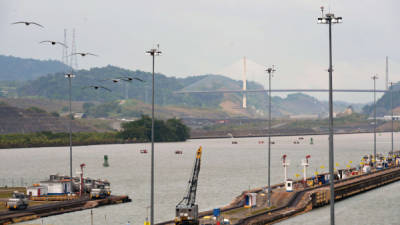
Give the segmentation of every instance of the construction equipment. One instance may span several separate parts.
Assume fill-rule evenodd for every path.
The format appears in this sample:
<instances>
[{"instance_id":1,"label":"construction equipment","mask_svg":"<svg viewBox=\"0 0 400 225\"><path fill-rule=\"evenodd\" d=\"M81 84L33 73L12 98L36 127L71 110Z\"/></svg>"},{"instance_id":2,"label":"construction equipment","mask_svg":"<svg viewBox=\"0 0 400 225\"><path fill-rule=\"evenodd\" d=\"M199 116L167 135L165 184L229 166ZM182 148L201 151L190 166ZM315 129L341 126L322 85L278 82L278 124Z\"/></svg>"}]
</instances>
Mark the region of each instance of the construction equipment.
<instances>
[{"instance_id":1,"label":"construction equipment","mask_svg":"<svg viewBox=\"0 0 400 225\"><path fill-rule=\"evenodd\" d=\"M178 203L176 207L176 211L175 224L178 225L199 225L198 214L198 205L195 203L197 187L199 173L200 171L201 156L202 152L202 148L201 145L197 151L191 179L189 180L188 187L187 195Z\"/></svg>"},{"instance_id":2,"label":"construction equipment","mask_svg":"<svg viewBox=\"0 0 400 225\"><path fill-rule=\"evenodd\" d=\"M93 199L103 199L107 197L108 195L108 193L106 189L104 184L98 184L100 185L96 185L96 187L92 188L90 192L90 198Z\"/></svg>"}]
</instances>

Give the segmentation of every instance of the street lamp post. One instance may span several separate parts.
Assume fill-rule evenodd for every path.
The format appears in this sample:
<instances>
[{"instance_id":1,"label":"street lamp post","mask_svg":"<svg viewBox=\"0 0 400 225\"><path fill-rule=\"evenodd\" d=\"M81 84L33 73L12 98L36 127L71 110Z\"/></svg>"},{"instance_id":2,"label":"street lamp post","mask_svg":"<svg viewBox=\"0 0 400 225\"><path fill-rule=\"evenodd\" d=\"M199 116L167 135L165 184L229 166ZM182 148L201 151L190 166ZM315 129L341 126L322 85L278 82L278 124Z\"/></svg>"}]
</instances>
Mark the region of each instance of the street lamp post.
<instances>
[{"instance_id":1,"label":"street lamp post","mask_svg":"<svg viewBox=\"0 0 400 225\"><path fill-rule=\"evenodd\" d=\"M75 77L75 75L71 72L72 73L67 73L65 74L65 78L67 78L69 82L69 121L69 138L70 156L70 177L71 193L72 191L73 187L73 183L72 164L72 105L71 101L72 95L71 79Z\"/></svg>"},{"instance_id":2,"label":"street lamp post","mask_svg":"<svg viewBox=\"0 0 400 225\"><path fill-rule=\"evenodd\" d=\"M330 185L330 224L333 225L335 224L335 220L334 203L335 199L334 184L334 153L333 132L333 103L332 80L332 75L333 71L332 64L332 34L331 30L332 24L342 23L342 17L335 17L333 13L328 13L324 15L323 9L325 8L321 7L322 16L317 19L319 24L329 24L329 70L328 68L329 76L329 163Z\"/></svg>"},{"instance_id":3,"label":"street lamp post","mask_svg":"<svg viewBox=\"0 0 400 225\"><path fill-rule=\"evenodd\" d=\"M153 48L148 51L145 52L151 56L152 56L152 118L151 139L151 190L150 211L150 225L154 225L154 105L155 95L154 86L155 76L154 72L155 62L155 56L159 56L162 52L157 48L157 49Z\"/></svg>"},{"instance_id":4,"label":"street lamp post","mask_svg":"<svg viewBox=\"0 0 400 225\"><path fill-rule=\"evenodd\" d=\"M393 144L394 138L394 120L393 115L394 117L393 112L393 95L392 91L393 86L393 82L390 82L390 99L391 115L391 155L393 155L394 147L394 142Z\"/></svg>"},{"instance_id":5,"label":"street lamp post","mask_svg":"<svg viewBox=\"0 0 400 225\"><path fill-rule=\"evenodd\" d=\"M374 76L370 78L373 79L374 85L374 152L373 163L375 169L376 167L376 129L377 125L376 112L376 79L378 79L378 77L379 76L375 75Z\"/></svg>"},{"instance_id":6,"label":"street lamp post","mask_svg":"<svg viewBox=\"0 0 400 225\"><path fill-rule=\"evenodd\" d=\"M267 193L268 201L268 207L271 207L271 191L272 191L270 183L270 176L271 152L271 118L272 120L271 113L271 79L273 75L273 73L276 71L273 65L271 68L266 69L269 75L269 89L268 93L269 101L269 111L268 116L269 114L268 127L268 195Z\"/></svg>"}]
</instances>

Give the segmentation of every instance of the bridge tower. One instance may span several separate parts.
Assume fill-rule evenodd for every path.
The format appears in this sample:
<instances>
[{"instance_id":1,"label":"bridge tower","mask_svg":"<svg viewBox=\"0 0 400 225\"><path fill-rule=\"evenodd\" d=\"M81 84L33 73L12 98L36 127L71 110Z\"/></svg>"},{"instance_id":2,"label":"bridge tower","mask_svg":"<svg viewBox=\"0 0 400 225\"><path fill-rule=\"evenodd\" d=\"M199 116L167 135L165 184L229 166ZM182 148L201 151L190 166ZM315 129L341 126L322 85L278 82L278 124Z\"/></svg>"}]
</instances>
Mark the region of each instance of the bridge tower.
<instances>
[{"instance_id":1,"label":"bridge tower","mask_svg":"<svg viewBox=\"0 0 400 225\"><path fill-rule=\"evenodd\" d=\"M242 79L243 86L242 90L245 91L246 91L247 78L246 75L246 57L244 57L243 60L243 75L242 77L243 81ZM244 109L247 108L247 96L246 92L243 92L243 101L242 106Z\"/></svg>"}]
</instances>

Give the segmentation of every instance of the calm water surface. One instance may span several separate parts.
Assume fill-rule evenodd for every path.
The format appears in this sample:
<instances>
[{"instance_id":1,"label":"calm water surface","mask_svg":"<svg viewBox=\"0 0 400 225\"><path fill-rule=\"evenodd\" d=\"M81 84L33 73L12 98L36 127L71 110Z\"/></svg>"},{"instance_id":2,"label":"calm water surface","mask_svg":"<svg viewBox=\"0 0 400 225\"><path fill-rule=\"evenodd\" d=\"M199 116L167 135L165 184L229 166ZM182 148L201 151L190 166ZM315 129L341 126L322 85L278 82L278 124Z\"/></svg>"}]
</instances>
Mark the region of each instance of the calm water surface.
<instances>
[{"instance_id":1,"label":"calm water surface","mask_svg":"<svg viewBox=\"0 0 400 225\"><path fill-rule=\"evenodd\" d=\"M159 222L173 218L175 206L185 194L187 183L193 166L195 152L200 145L203 147L202 163L198 187L197 201L201 210L210 209L228 204L244 190L265 185L267 181L267 144L258 144L259 139L266 142L267 138L240 138L237 145L232 145L230 139L189 140L183 143L163 143L155 145L155 184L155 221ZM128 220L133 224L143 224L150 199L150 154L140 154L139 150L145 148L150 149L150 144L126 144L124 145L105 145L74 147L74 172L78 170L80 163L86 163L85 175L96 178L105 178L111 181L113 194L128 194L132 199L131 203L103 207L94 209L94 224L126 224ZM69 174L69 147L52 147L50 148L8 149L0 150L0 182L12 177L17 181L21 179L27 180L34 179L39 181L54 173ZM396 219L397 210L400 205L400 183L395 183L340 202L336 206L337 224L399 224L400 220ZM291 164L288 171L288 176L295 179L295 174L302 174L301 161L306 155L311 154L311 165L308 173L310 177L315 171L326 172L328 167L328 136L314 136L314 145L309 144L308 136L299 144L292 144L297 137L283 137L273 138L277 144L272 146L271 184L282 182L283 174L280 159L283 154L287 154ZM356 134L354 135L335 135L335 162L344 168L351 160L355 166L362 156L373 151L373 134ZM90 210L43 218L45 224L69 225L90 224ZM280 224L329 224L329 206L286 220ZM390 134L377 135L378 152L384 153L390 151ZM104 155L108 155L110 167L106 168L102 166ZM25 224L40 224L41 220L25 222ZM183 155L175 155L174 150L183 150ZM400 139L400 135L396 134L394 140ZM395 141L395 148L400 142Z\"/></svg>"}]
</instances>

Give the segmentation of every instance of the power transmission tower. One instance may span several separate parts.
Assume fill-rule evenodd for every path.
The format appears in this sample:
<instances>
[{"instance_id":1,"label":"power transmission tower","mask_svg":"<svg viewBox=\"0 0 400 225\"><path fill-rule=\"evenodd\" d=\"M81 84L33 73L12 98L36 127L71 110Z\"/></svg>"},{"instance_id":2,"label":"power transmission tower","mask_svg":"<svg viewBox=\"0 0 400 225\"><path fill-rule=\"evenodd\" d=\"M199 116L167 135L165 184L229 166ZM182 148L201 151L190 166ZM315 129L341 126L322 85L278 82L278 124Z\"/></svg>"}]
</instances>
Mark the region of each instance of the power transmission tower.
<instances>
[{"instance_id":1,"label":"power transmission tower","mask_svg":"<svg viewBox=\"0 0 400 225\"><path fill-rule=\"evenodd\" d=\"M71 54L70 59L70 65L72 68L77 70L78 68L78 64L77 55L73 55L75 52L76 54L76 44L75 33L75 29L73 29L72 34L72 42L70 56Z\"/></svg>"},{"instance_id":2,"label":"power transmission tower","mask_svg":"<svg viewBox=\"0 0 400 225\"><path fill-rule=\"evenodd\" d=\"M68 49L65 47L63 47L62 50L62 57L61 61L67 68L68 64ZM67 45L65 46L69 45L67 43L67 29L64 29L64 40L63 44Z\"/></svg>"}]
</instances>

